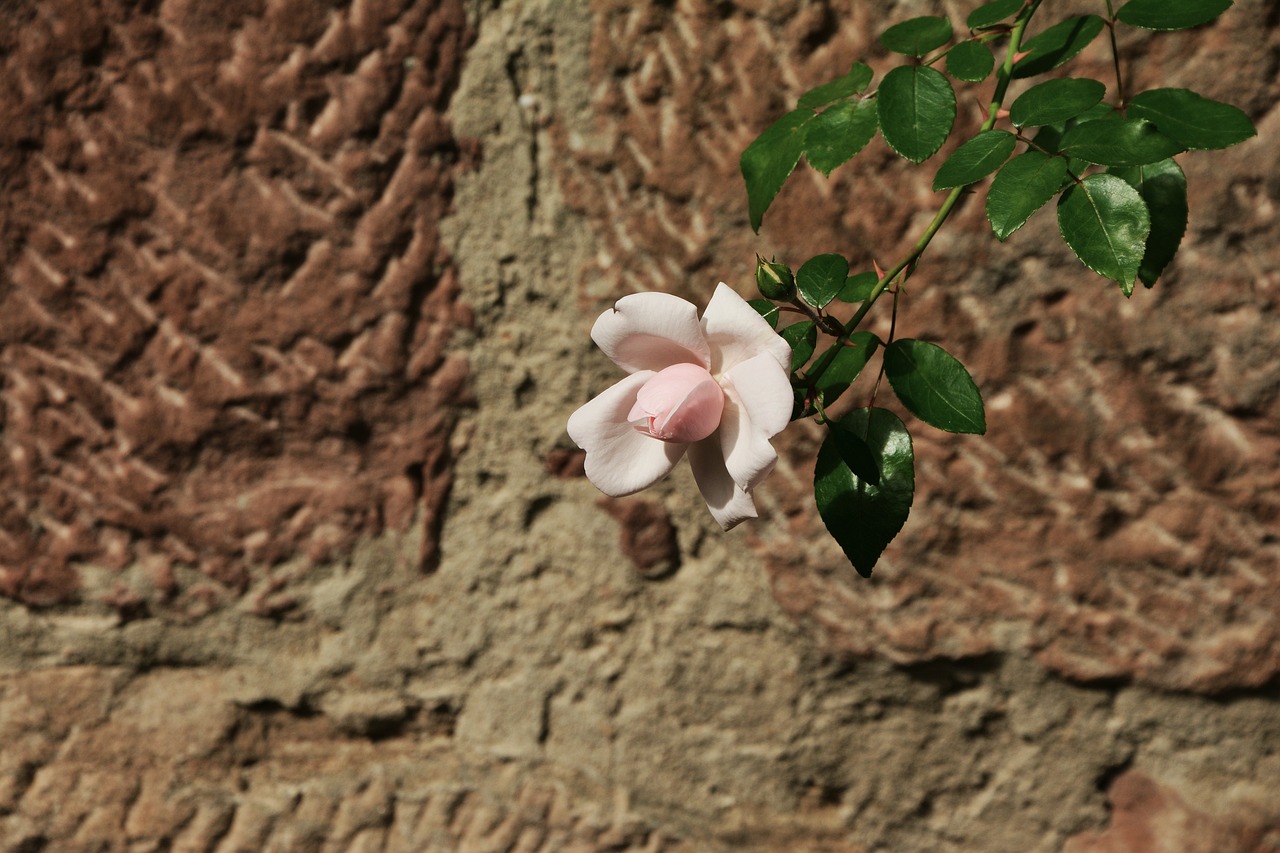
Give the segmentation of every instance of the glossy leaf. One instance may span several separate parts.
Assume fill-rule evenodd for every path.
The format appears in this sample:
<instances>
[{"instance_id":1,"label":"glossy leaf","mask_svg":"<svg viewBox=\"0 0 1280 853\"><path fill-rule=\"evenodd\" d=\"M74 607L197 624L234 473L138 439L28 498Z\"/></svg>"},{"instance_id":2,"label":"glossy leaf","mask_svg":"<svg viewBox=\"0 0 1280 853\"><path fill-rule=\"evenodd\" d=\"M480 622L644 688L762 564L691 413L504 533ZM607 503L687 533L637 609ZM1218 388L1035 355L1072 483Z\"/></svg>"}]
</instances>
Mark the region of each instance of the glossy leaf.
<instances>
[{"instance_id":1,"label":"glossy leaf","mask_svg":"<svg viewBox=\"0 0 1280 853\"><path fill-rule=\"evenodd\" d=\"M890 51L911 56L922 56L946 43L951 38L953 31L950 23L946 18L937 16L923 16L906 20L887 29L880 37L881 44Z\"/></svg>"},{"instance_id":2,"label":"glossy leaf","mask_svg":"<svg viewBox=\"0 0 1280 853\"><path fill-rule=\"evenodd\" d=\"M1148 287L1152 286L1175 255L1186 229L1188 218L1187 187L1185 175L1173 158L1152 164L1110 171L1136 189L1148 208L1151 224L1138 274L1139 279Z\"/></svg>"},{"instance_id":3,"label":"glossy leaf","mask_svg":"<svg viewBox=\"0 0 1280 853\"><path fill-rule=\"evenodd\" d=\"M988 191L986 207L987 218L997 238L1002 241L1006 239L1026 222L1032 214L1058 193L1067 174L1067 161L1061 157L1052 157L1037 151L1027 151L1010 160L996 176Z\"/></svg>"},{"instance_id":4,"label":"glossy leaf","mask_svg":"<svg viewBox=\"0 0 1280 853\"><path fill-rule=\"evenodd\" d=\"M827 109L809 123L804 142L806 158L811 165L825 176L857 154L874 137L878 124L876 106L874 100L852 100L837 104Z\"/></svg>"},{"instance_id":5,"label":"glossy leaf","mask_svg":"<svg viewBox=\"0 0 1280 853\"><path fill-rule=\"evenodd\" d=\"M828 421L828 439L833 443L843 462L856 477L873 486L880 486L881 478L877 460L866 440L859 434L835 421Z\"/></svg>"},{"instance_id":6,"label":"glossy leaf","mask_svg":"<svg viewBox=\"0 0 1280 853\"><path fill-rule=\"evenodd\" d=\"M1099 274L1116 281L1126 296L1130 296L1145 252L1146 241L1150 230L1150 215L1139 192L1119 177L1109 174L1093 174L1069 188L1061 197L1058 207L1059 228L1065 240L1085 265Z\"/></svg>"},{"instance_id":7,"label":"glossy leaf","mask_svg":"<svg viewBox=\"0 0 1280 853\"><path fill-rule=\"evenodd\" d=\"M1247 115L1237 107L1203 97L1187 89L1158 89L1140 93L1130 101L1128 109L1130 116L1147 120L1157 127L1160 133L1187 149L1219 149L1228 147L1256 135L1256 129Z\"/></svg>"},{"instance_id":8,"label":"glossy leaf","mask_svg":"<svg viewBox=\"0 0 1280 853\"><path fill-rule=\"evenodd\" d=\"M848 264L845 258L836 254L823 254L811 258L802 265L796 274L796 284L800 294L809 304L816 308L824 308L832 301L844 286L848 273Z\"/></svg>"},{"instance_id":9,"label":"glossy leaf","mask_svg":"<svg viewBox=\"0 0 1280 853\"><path fill-rule=\"evenodd\" d=\"M1232 5L1232 0L1133 0L1118 10L1117 19L1132 26L1155 30L1175 30L1191 28L1211 21Z\"/></svg>"},{"instance_id":10,"label":"glossy leaf","mask_svg":"<svg viewBox=\"0 0 1280 853\"><path fill-rule=\"evenodd\" d=\"M872 79L873 73L870 67L860 62L855 62L849 73L829 82L810 89L799 99L798 108L815 109L865 91Z\"/></svg>"},{"instance_id":11,"label":"glossy leaf","mask_svg":"<svg viewBox=\"0 0 1280 853\"><path fill-rule=\"evenodd\" d=\"M1025 0L993 0L980 6L969 14L965 24L972 30L978 30L1004 21L1016 14L1025 4Z\"/></svg>"},{"instance_id":12,"label":"glossy leaf","mask_svg":"<svg viewBox=\"0 0 1280 853\"><path fill-rule=\"evenodd\" d=\"M833 344L837 355L816 383L816 391L821 393L825 405L829 405L839 398L857 378L881 342L874 334L867 332L856 332L850 336L848 344Z\"/></svg>"},{"instance_id":13,"label":"glossy leaf","mask_svg":"<svg viewBox=\"0 0 1280 853\"><path fill-rule=\"evenodd\" d=\"M1119 167L1143 165L1165 159L1184 150L1181 146L1162 134L1149 122L1137 118L1123 119L1118 116L1077 125L1064 133L1058 148L1062 154L1091 163Z\"/></svg>"},{"instance_id":14,"label":"glossy leaf","mask_svg":"<svg viewBox=\"0 0 1280 853\"><path fill-rule=\"evenodd\" d=\"M982 133L960 146L941 166L932 184L935 191L973 183L994 172L1009 159L1017 144L1017 138L1005 130L990 130Z\"/></svg>"},{"instance_id":15,"label":"glossy leaf","mask_svg":"<svg viewBox=\"0 0 1280 853\"><path fill-rule=\"evenodd\" d=\"M869 271L850 276L846 280L845 285L837 295L838 300L851 303L865 301L870 298L871 293L879 279L876 273Z\"/></svg>"},{"instance_id":16,"label":"glossy leaf","mask_svg":"<svg viewBox=\"0 0 1280 853\"><path fill-rule=\"evenodd\" d=\"M984 406L976 385L961 363L936 344L912 339L898 339L885 348L884 362L885 374L898 397L910 411L926 423L948 432L982 434L986 429Z\"/></svg>"},{"instance_id":17,"label":"glossy leaf","mask_svg":"<svg viewBox=\"0 0 1280 853\"><path fill-rule=\"evenodd\" d=\"M807 363L816 348L817 332L815 322L807 320L793 324L782 329L778 334L792 349L791 372L796 372Z\"/></svg>"},{"instance_id":18,"label":"glossy leaf","mask_svg":"<svg viewBox=\"0 0 1280 853\"><path fill-rule=\"evenodd\" d=\"M948 73L960 80L976 83L986 79L994 67L995 59L989 48L977 41L964 41L951 48L946 55L946 65Z\"/></svg>"},{"instance_id":19,"label":"glossy leaf","mask_svg":"<svg viewBox=\"0 0 1280 853\"><path fill-rule=\"evenodd\" d=\"M1044 73L1060 66L1081 52L1104 28L1104 20L1094 14L1065 19L1024 42L1021 47L1028 54L1015 65L1012 77L1017 78L1029 77Z\"/></svg>"},{"instance_id":20,"label":"glossy leaf","mask_svg":"<svg viewBox=\"0 0 1280 853\"><path fill-rule=\"evenodd\" d=\"M776 329L779 321L779 310L777 305L767 299L752 299L747 302L754 309L769 323L772 328Z\"/></svg>"},{"instance_id":21,"label":"glossy leaf","mask_svg":"<svg viewBox=\"0 0 1280 853\"><path fill-rule=\"evenodd\" d=\"M1016 126L1041 126L1057 124L1080 115L1100 102L1105 94L1106 88L1104 84L1096 80L1085 78L1064 78L1043 82L1029 89L1016 99L1010 108L1010 120Z\"/></svg>"},{"instance_id":22,"label":"glossy leaf","mask_svg":"<svg viewBox=\"0 0 1280 853\"><path fill-rule=\"evenodd\" d=\"M749 145L740 157L740 168L747 186L750 224L758 232L763 216L803 154L807 125L816 115L809 109L799 109L783 115Z\"/></svg>"},{"instance_id":23,"label":"glossy leaf","mask_svg":"<svg viewBox=\"0 0 1280 853\"><path fill-rule=\"evenodd\" d=\"M880 476L879 484L875 485L856 476L844 460L831 430L819 451L815 468L814 486L815 500L826 527L860 575L869 578L880 556L906 522L914 496L914 462L910 435L901 420L887 409L864 409L852 410L839 421L840 428L861 437L870 450Z\"/></svg>"},{"instance_id":24,"label":"glossy leaf","mask_svg":"<svg viewBox=\"0 0 1280 853\"><path fill-rule=\"evenodd\" d=\"M931 156L937 151L950 133L956 114L956 99L950 84L941 72L926 66L900 66L890 70L881 83L876 100L879 120L883 136L892 149L912 162L919 163Z\"/></svg>"}]
</instances>

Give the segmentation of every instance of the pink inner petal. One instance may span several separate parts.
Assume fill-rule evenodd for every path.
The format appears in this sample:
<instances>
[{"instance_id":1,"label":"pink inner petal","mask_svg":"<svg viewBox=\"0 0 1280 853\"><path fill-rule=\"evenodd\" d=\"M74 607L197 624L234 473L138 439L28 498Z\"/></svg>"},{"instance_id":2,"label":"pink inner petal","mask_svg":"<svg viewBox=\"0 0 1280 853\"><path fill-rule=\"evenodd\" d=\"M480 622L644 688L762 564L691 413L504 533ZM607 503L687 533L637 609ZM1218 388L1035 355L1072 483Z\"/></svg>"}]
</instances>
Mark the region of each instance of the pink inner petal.
<instances>
[{"instance_id":1,"label":"pink inner petal","mask_svg":"<svg viewBox=\"0 0 1280 853\"><path fill-rule=\"evenodd\" d=\"M719 426L724 407L724 394L720 386L705 369L697 365L684 363L673 365L660 371L642 386L627 419L633 423L648 421L636 427L652 436L670 442L686 443L700 440L712 434Z\"/></svg>"}]
</instances>

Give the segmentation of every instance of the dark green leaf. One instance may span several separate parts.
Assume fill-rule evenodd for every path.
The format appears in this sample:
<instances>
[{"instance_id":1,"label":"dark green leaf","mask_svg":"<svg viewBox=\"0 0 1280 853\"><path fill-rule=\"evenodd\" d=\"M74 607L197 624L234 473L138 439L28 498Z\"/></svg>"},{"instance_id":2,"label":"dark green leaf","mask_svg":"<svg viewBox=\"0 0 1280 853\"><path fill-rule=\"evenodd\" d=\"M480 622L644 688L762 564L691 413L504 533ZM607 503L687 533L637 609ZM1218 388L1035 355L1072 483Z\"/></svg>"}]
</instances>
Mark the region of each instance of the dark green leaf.
<instances>
[{"instance_id":1,"label":"dark green leaf","mask_svg":"<svg viewBox=\"0 0 1280 853\"><path fill-rule=\"evenodd\" d=\"M964 41L951 48L946 57L946 66L949 73L958 79L970 82L981 82L990 74L994 67L995 59L989 48L977 41Z\"/></svg>"},{"instance_id":2,"label":"dark green leaf","mask_svg":"<svg viewBox=\"0 0 1280 853\"><path fill-rule=\"evenodd\" d=\"M807 124L816 116L811 110L799 109L782 116L747 147L740 159L740 168L747 186L750 222L753 230L758 231L764 214L802 155Z\"/></svg>"},{"instance_id":3,"label":"dark green leaf","mask_svg":"<svg viewBox=\"0 0 1280 853\"><path fill-rule=\"evenodd\" d=\"M852 410L840 420L841 428L863 438L870 449L880 475L880 485L874 485L856 476L844 461L831 431L820 449L815 469L814 490L817 505L826 527L860 575L869 578L878 559L906 522L914 496L914 467L911 440L904 423L890 411L876 408Z\"/></svg>"},{"instance_id":4,"label":"dark green leaf","mask_svg":"<svg viewBox=\"0 0 1280 853\"><path fill-rule=\"evenodd\" d=\"M812 355L816 347L817 337L816 325L814 321L802 321L783 328L779 333L792 349L791 369L793 373L802 368Z\"/></svg>"},{"instance_id":5,"label":"dark green leaf","mask_svg":"<svg viewBox=\"0 0 1280 853\"><path fill-rule=\"evenodd\" d=\"M984 407L977 386L961 363L936 344L912 339L898 339L885 348L884 363L885 374L898 397L911 412L930 425L950 432L980 434L986 431Z\"/></svg>"},{"instance_id":6,"label":"dark green leaf","mask_svg":"<svg viewBox=\"0 0 1280 853\"><path fill-rule=\"evenodd\" d=\"M1159 132L1150 122L1136 118L1123 119L1117 116L1079 124L1064 133L1058 148L1062 154L1091 163L1117 167L1144 165L1168 158L1183 150L1181 146Z\"/></svg>"},{"instance_id":7,"label":"dark green leaf","mask_svg":"<svg viewBox=\"0 0 1280 853\"><path fill-rule=\"evenodd\" d=\"M868 271L848 277L843 287L837 296L839 300L851 303L864 301L870 298L870 294L879 280L877 275L873 272Z\"/></svg>"},{"instance_id":8,"label":"dark green leaf","mask_svg":"<svg viewBox=\"0 0 1280 853\"><path fill-rule=\"evenodd\" d=\"M854 100L843 102L829 108L810 123L805 136L805 155L810 164L825 176L859 152L874 136L878 125L876 107L874 100Z\"/></svg>"},{"instance_id":9,"label":"dark green leaf","mask_svg":"<svg viewBox=\"0 0 1280 853\"><path fill-rule=\"evenodd\" d=\"M848 74L809 90L799 99L798 108L815 109L864 91L871 81L873 75L871 67L856 61Z\"/></svg>"},{"instance_id":10,"label":"dark green leaf","mask_svg":"<svg viewBox=\"0 0 1280 853\"><path fill-rule=\"evenodd\" d=\"M879 486L881 481L877 460L870 447L862 436L836 421L828 421L829 440L833 442L843 462L856 477L873 486Z\"/></svg>"},{"instance_id":11,"label":"dark green leaf","mask_svg":"<svg viewBox=\"0 0 1280 853\"><path fill-rule=\"evenodd\" d=\"M1148 208L1151 225L1138 275L1147 287L1152 286L1174 256L1185 232L1188 219L1187 186L1184 173L1172 158L1152 164L1110 171L1137 190Z\"/></svg>"},{"instance_id":12,"label":"dark green leaf","mask_svg":"<svg viewBox=\"0 0 1280 853\"><path fill-rule=\"evenodd\" d=\"M824 308L832 301L843 287L848 275L848 263L842 256L834 254L824 254L813 257L802 265L796 275L797 288L805 301L816 308Z\"/></svg>"},{"instance_id":13,"label":"dark green leaf","mask_svg":"<svg viewBox=\"0 0 1280 853\"><path fill-rule=\"evenodd\" d=\"M1081 52L1104 28L1104 20L1096 15L1086 15L1063 20L1024 42L1021 48L1028 54L1015 65L1012 77L1017 78L1035 76L1060 66Z\"/></svg>"},{"instance_id":14,"label":"dark green leaf","mask_svg":"<svg viewBox=\"0 0 1280 853\"><path fill-rule=\"evenodd\" d=\"M1187 89L1158 89L1140 93L1130 101L1128 109L1130 116L1147 120L1157 127L1160 133L1187 149L1219 149L1228 147L1256 135L1256 129L1246 114L1234 106L1203 97Z\"/></svg>"},{"instance_id":15,"label":"dark green leaf","mask_svg":"<svg viewBox=\"0 0 1280 853\"><path fill-rule=\"evenodd\" d=\"M886 141L894 151L915 163L921 162L936 153L950 132L956 116L956 99L950 84L941 73L927 66L900 66L890 70L881 83L876 100L881 129Z\"/></svg>"},{"instance_id":16,"label":"dark green leaf","mask_svg":"<svg viewBox=\"0 0 1280 853\"><path fill-rule=\"evenodd\" d=\"M965 22L971 30L978 30L1001 22L1015 15L1025 4L1025 0L993 0L972 11Z\"/></svg>"},{"instance_id":17,"label":"dark green leaf","mask_svg":"<svg viewBox=\"0 0 1280 853\"><path fill-rule=\"evenodd\" d=\"M1010 120L1017 127L1052 125L1076 117L1100 102L1106 91L1105 85L1096 80L1085 78L1065 78L1043 82L1029 89L1016 99L1010 109Z\"/></svg>"},{"instance_id":18,"label":"dark green leaf","mask_svg":"<svg viewBox=\"0 0 1280 853\"><path fill-rule=\"evenodd\" d=\"M1032 214L1058 193L1067 174L1067 161L1061 157L1051 157L1037 151L1028 151L1010 160L997 175L989 188L986 206L987 217L997 238L1003 241L1024 224Z\"/></svg>"},{"instance_id":19,"label":"dark green leaf","mask_svg":"<svg viewBox=\"0 0 1280 853\"><path fill-rule=\"evenodd\" d=\"M1211 21L1232 5L1232 0L1133 0L1118 10L1116 18L1121 21L1132 26L1155 30L1175 30L1191 28Z\"/></svg>"},{"instance_id":20,"label":"dark green leaf","mask_svg":"<svg viewBox=\"0 0 1280 853\"><path fill-rule=\"evenodd\" d=\"M1061 197L1058 207L1059 226L1064 239L1085 265L1099 274L1116 281L1126 296L1131 295L1143 256L1150 227L1149 212L1138 191L1120 178L1110 174L1093 174L1069 188Z\"/></svg>"},{"instance_id":21,"label":"dark green leaf","mask_svg":"<svg viewBox=\"0 0 1280 853\"><path fill-rule=\"evenodd\" d=\"M922 56L946 43L952 36L952 26L946 18L935 16L923 16L906 20L887 29L880 37L881 44L890 51L911 56Z\"/></svg>"},{"instance_id":22,"label":"dark green leaf","mask_svg":"<svg viewBox=\"0 0 1280 853\"><path fill-rule=\"evenodd\" d=\"M772 328L776 329L779 319L779 307L769 300L765 299L752 299L747 302L769 323Z\"/></svg>"},{"instance_id":23,"label":"dark green leaf","mask_svg":"<svg viewBox=\"0 0 1280 853\"><path fill-rule=\"evenodd\" d=\"M858 377L880 343L876 336L868 332L856 332L850 336L848 344L835 343L832 347L837 350L834 359L816 383L815 390L821 394L825 405L829 405L841 396Z\"/></svg>"},{"instance_id":24,"label":"dark green leaf","mask_svg":"<svg viewBox=\"0 0 1280 853\"><path fill-rule=\"evenodd\" d=\"M1013 134L1002 130L990 130L982 133L960 146L941 166L933 181L933 190L940 190L974 183L995 171L1008 160L1017 144L1017 139Z\"/></svg>"}]
</instances>

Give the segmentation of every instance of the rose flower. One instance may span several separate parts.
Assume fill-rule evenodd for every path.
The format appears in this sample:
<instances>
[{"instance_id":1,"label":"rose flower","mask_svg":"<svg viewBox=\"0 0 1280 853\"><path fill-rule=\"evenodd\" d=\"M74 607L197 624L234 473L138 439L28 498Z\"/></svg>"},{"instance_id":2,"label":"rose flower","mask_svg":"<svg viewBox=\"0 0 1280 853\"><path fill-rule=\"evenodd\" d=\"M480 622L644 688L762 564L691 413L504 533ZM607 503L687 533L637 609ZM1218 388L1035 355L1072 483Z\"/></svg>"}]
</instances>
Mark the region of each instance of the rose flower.
<instances>
[{"instance_id":1,"label":"rose flower","mask_svg":"<svg viewBox=\"0 0 1280 853\"><path fill-rule=\"evenodd\" d=\"M578 409L568 420L568 434L586 453L585 469L588 479L604 493L617 498L647 488L666 476L687 451L697 484L714 518L726 530L757 514L751 491L772 471L778 457L769 440L786 426L792 413L793 393L789 378L790 348L746 301L724 283L719 284L700 321L693 304L674 295L648 292L625 296L596 320L590 336L604 353L629 375Z\"/></svg>"}]
</instances>

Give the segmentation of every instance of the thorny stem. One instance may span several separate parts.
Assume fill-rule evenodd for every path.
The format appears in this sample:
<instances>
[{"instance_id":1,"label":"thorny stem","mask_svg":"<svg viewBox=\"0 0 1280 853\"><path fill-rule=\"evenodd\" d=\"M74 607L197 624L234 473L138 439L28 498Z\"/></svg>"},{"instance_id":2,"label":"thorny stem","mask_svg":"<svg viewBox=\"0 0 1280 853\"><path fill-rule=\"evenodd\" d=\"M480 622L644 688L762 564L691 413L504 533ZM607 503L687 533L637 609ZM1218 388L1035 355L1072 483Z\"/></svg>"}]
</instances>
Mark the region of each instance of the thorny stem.
<instances>
[{"instance_id":1,"label":"thorny stem","mask_svg":"<svg viewBox=\"0 0 1280 853\"><path fill-rule=\"evenodd\" d=\"M812 391L817 381L830 366L839 351L839 345L847 344L849 337L860 324L880 296L901 276L904 283L936 234L948 218L968 185L962 185L951 190L917 242L907 256L882 275L866 300L838 335L835 343L805 376L804 385ZM997 74L995 89L984 121L979 132L991 130L998 119L1027 24L1043 0L1029 0L1013 26L1003 63Z\"/></svg>"},{"instance_id":2,"label":"thorny stem","mask_svg":"<svg viewBox=\"0 0 1280 853\"><path fill-rule=\"evenodd\" d=\"M1111 0L1105 0L1108 18L1106 22L1109 31L1117 89L1118 102L1117 107L1123 111L1126 103L1124 86L1121 72L1120 59L1116 36L1116 19Z\"/></svg>"}]
</instances>

